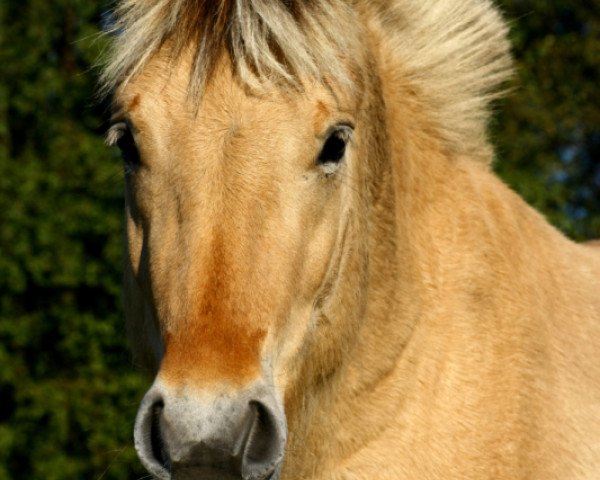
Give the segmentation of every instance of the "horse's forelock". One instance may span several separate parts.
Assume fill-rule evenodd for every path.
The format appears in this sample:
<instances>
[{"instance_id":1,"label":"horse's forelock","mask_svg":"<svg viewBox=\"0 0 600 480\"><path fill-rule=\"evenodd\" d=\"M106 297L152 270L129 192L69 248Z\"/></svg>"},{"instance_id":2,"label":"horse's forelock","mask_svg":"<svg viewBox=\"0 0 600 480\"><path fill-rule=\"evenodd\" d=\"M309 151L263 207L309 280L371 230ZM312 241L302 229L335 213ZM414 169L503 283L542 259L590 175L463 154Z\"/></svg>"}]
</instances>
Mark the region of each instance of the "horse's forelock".
<instances>
[{"instance_id":1,"label":"horse's forelock","mask_svg":"<svg viewBox=\"0 0 600 480\"><path fill-rule=\"evenodd\" d=\"M348 25L352 16L352 9L343 0L328 0L324 2L309 0L160 0L154 3L140 0L122 0L113 12L109 33L116 33L113 49L105 67L102 80L106 91L111 91L139 72L149 59L168 41L171 47L170 57L175 60L190 46L195 50L189 88L192 94L200 94L222 54L227 50L242 81L252 86L280 84L299 86L301 77L329 78L348 83L348 77L339 54L348 52L354 36L348 33Z\"/></svg>"}]
</instances>

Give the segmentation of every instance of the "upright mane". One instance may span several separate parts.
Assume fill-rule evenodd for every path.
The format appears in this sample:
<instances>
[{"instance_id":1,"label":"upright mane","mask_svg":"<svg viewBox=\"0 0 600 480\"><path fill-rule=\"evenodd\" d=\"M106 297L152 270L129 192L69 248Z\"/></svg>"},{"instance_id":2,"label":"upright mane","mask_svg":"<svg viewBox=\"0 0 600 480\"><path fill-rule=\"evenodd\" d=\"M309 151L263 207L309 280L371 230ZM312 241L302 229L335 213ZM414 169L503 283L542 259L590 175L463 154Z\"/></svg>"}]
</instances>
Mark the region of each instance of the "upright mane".
<instances>
[{"instance_id":1,"label":"upright mane","mask_svg":"<svg viewBox=\"0 0 600 480\"><path fill-rule=\"evenodd\" d=\"M413 87L417 87L424 107L433 120L439 135L443 138L452 153L469 155L487 162L491 158L487 141L487 127L491 102L505 93L503 86L512 74L512 63L507 25L491 0L371 0L377 5L379 19L388 38L389 48L398 59L399 75L409 81Z\"/></svg>"},{"instance_id":2,"label":"upright mane","mask_svg":"<svg viewBox=\"0 0 600 480\"><path fill-rule=\"evenodd\" d=\"M506 25L490 0L205 0L123 0L115 7L112 30L116 35L102 78L105 91L110 91L131 79L164 44L170 44L170 60L174 63L186 49L192 48L194 61L188 87L193 97L201 94L221 55L227 51L239 78L252 88L300 86L302 78L350 83L349 67L360 47L356 45L360 37L359 12L375 12L373 17L385 33L384 42L398 77L407 79L416 90L450 152L490 159L486 132L490 102L502 93L501 86L512 73Z\"/></svg>"}]
</instances>

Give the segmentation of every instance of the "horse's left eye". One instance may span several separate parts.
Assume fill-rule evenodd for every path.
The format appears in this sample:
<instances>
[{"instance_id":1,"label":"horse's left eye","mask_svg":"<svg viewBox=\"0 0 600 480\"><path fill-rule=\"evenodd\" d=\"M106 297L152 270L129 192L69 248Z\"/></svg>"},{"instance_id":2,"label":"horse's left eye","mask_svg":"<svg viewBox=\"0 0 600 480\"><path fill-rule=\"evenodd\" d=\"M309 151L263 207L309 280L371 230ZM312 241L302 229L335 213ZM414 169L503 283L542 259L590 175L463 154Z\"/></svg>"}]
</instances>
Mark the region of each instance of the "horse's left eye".
<instances>
[{"instance_id":1,"label":"horse's left eye","mask_svg":"<svg viewBox=\"0 0 600 480\"><path fill-rule=\"evenodd\" d=\"M339 164L341 162L345 155L346 148L352 132L352 128L348 126L345 125L336 127L326 140L317 159L317 165L327 165L331 166Z\"/></svg>"}]
</instances>

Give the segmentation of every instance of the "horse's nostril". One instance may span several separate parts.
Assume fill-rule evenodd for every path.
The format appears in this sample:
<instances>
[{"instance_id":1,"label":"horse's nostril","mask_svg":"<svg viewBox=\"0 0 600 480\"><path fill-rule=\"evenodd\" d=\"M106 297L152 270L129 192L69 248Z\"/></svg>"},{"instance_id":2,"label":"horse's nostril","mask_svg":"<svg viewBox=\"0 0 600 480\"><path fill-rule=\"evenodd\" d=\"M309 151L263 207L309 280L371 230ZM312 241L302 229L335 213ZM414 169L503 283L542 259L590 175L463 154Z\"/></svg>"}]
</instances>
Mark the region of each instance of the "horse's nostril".
<instances>
[{"instance_id":1,"label":"horse's nostril","mask_svg":"<svg viewBox=\"0 0 600 480\"><path fill-rule=\"evenodd\" d=\"M254 410L255 416L248 433L243 456L242 469L243 478L265 478L273 472L283 454L283 446L285 443L285 432L281 427L275 415L268 406L259 401L254 400L249 403L250 408Z\"/></svg>"},{"instance_id":2,"label":"horse's nostril","mask_svg":"<svg viewBox=\"0 0 600 480\"><path fill-rule=\"evenodd\" d=\"M160 426L164 408L164 404L160 396L155 394L145 396L137 416L134 434L136 449L141 460L145 467L157 478L163 480L168 480L171 478L170 469L171 471L170 459L166 449Z\"/></svg>"},{"instance_id":3,"label":"horse's nostril","mask_svg":"<svg viewBox=\"0 0 600 480\"><path fill-rule=\"evenodd\" d=\"M158 402L152 406L150 410L151 419L150 430L150 439L151 449L154 459L166 470L170 470L170 461L161 435L160 426L161 416L165 405L161 402Z\"/></svg>"}]
</instances>

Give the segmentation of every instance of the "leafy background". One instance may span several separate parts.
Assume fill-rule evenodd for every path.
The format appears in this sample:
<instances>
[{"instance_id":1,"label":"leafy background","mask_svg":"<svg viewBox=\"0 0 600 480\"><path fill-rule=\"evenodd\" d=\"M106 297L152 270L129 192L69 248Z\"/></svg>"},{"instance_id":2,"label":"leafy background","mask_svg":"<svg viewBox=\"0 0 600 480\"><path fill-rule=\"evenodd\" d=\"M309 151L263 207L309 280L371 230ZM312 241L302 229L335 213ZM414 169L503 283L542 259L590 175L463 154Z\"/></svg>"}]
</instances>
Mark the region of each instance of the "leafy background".
<instances>
[{"instance_id":1,"label":"leafy background","mask_svg":"<svg viewBox=\"0 0 600 480\"><path fill-rule=\"evenodd\" d=\"M108 105L93 100L97 72L94 66L106 42L97 35L107 3L78 0L0 0L0 480L17 479L138 479L145 475L136 460L131 437L133 419L147 381L132 367L125 343L121 304L122 186L120 162L116 153L102 145ZM573 239L600 238L600 4L594 1L503 0L499 2L510 20L518 73L513 94L499 106L493 129L499 175Z\"/></svg>"}]
</instances>

